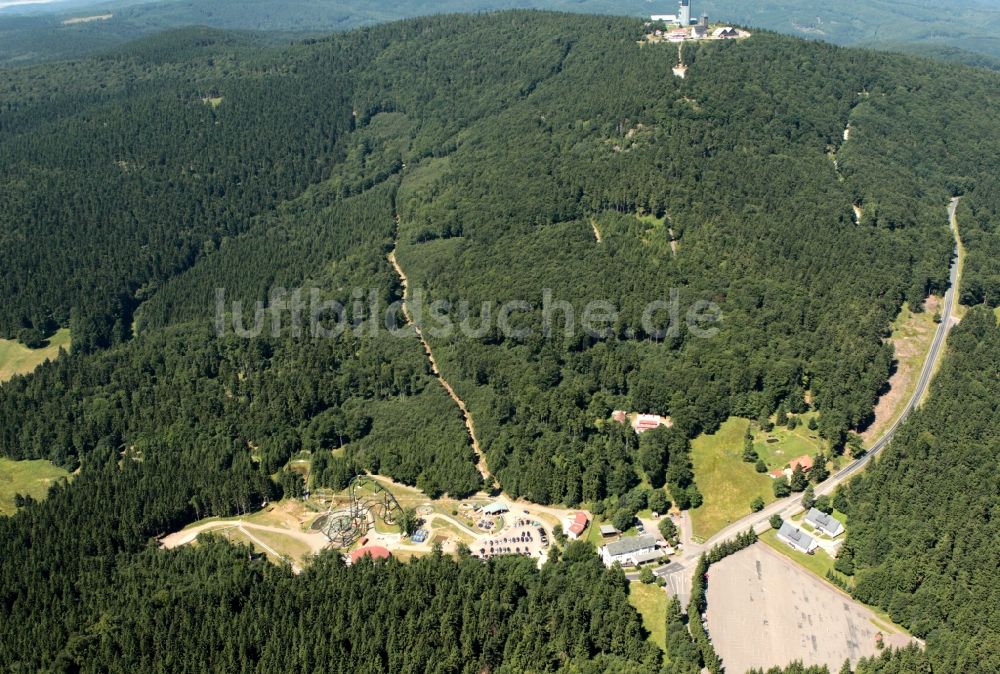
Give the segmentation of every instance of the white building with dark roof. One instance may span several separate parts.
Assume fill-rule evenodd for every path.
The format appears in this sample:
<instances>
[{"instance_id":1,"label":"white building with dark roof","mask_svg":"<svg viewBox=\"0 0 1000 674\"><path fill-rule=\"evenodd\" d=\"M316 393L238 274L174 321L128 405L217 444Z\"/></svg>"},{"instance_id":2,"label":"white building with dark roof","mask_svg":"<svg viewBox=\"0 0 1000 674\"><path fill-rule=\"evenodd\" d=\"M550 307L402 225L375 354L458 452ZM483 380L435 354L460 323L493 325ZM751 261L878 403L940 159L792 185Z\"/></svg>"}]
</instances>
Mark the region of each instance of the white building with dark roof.
<instances>
[{"instance_id":1,"label":"white building with dark roof","mask_svg":"<svg viewBox=\"0 0 1000 674\"><path fill-rule=\"evenodd\" d=\"M831 515L825 513L815 508L811 508L803 520L820 533L821 533L833 538L844 532L844 527L842 523Z\"/></svg>"},{"instance_id":2,"label":"white building with dark roof","mask_svg":"<svg viewBox=\"0 0 1000 674\"><path fill-rule=\"evenodd\" d=\"M664 551L658 548L656 539L650 535L625 537L617 541L602 546L599 551L602 560L606 566L610 567L617 562L623 566L634 566L641 563L658 559L663 556Z\"/></svg>"},{"instance_id":3,"label":"white building with dark roof","mask_svg":"<svg viewBox=\"0 0 1000 674\"><path fill-rule=\"evenodd\" d=\"M777 537L794 549L807 554L812 554L818 544L813 538L800 529L786 520L782 525L778 532Z\"/></svg>"}]
</instances>

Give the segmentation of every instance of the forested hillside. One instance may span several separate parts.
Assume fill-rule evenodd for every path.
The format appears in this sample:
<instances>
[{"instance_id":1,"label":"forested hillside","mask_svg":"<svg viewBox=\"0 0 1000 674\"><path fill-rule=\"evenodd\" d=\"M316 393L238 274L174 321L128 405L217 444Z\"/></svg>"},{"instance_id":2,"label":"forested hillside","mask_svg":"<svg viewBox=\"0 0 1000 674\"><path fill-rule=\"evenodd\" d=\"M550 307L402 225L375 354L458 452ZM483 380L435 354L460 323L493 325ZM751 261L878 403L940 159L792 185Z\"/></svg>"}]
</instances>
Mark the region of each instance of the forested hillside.
<instances>
[{"instance_id":1,"label":"forested hillside","mask_svg":"<svg viewBox=\"0 0 1000 674\"><path fill-rule=\"evenodd\" d=\"M847 50L768 34L685 49L688 78L674 78L675 48L640 47L641 21L515 11L493 16L432 18L376 27L270 51L244 37L198 29L160 36L92 60L12 70L0 91L0 333L72 329L73 352L0 386L0 453L15 458L49 458L79 474L0 525L0 661L15 671L201 671L210 652L218 667L242 671L523 671L653 671L660 667L627 605L621 574L606 574L580 549L538 574L522 561L427 561L343 570L331 557L297 579L221 545L161 554L148 540L203 516L245 513L278 494L286 461L303 450L317 456L318 482L338 486L357 469L379 472L434 494L464 495L484 486L460 411L436 380L412 326L390 334L381 307L398 321L402 284L386 256L392 251L426 301L447 302L475 327L510 299L534 303L511 320L534 332L519 337L495 323L476 335L440 332L433 311L417 318L444 374L468 405L493 474L507 493L543 502L613 504L643 482L666 483L681 507L700 498L687 458L688 440L734 414L755 418L814 405L822 433L836 448L866 423L891 370L892 350L882 341L901 305L944 290L952 245L944 210L951 195L966 194L970 260L963 294L995 303L993 261L1000 77L896 56ZM278 322L272 313L300 286L324 301L344 301L343 330L333 338ZM578 317L596 299L620 310L604 331L543 334L540 307L546 288ZM613 408L669 414L674 425L643 440L608 419ZM855 547L861 585L873 602L892 603L873 568L882 562L860 533ZM666 335L642 320L647 303L672 297L680 297L680 330ZM700 299L720 307L718 334L702 339L682 318ZM262 316L259 333L240 337L235 302L241 302L243 328Z\"/></svg>"},{"instance_id":2,"label":"forested hillside","mask_svg":"<svg viewBox=\"0 0 1000 674\"><path fill-rule=\"evenodd\" d=\"M276 43L309 34L354 28L375 23L449 12L479 12L530 8L546 10L645 17L676 11L676 0L420 0L217 0L207 3L196 0L93 0L89 2L65 3L0 10L0 64L14 66L53 59L78 57L118 46L124 42L162 30L194 25L233 30L267 31L257 39ZM817 0L695 0L692 6L697 15L706 11L712 19L845 45L918 53L949 61L1000 69L1000 48L994 35L1000 26L1000 12L991 0L953 0L946 5L930 0L842 0L834 4ZM94 15L103 19L81 22L72 20Z\"/></svg>"},{"instance_id":3,"label":"forested hillside","mask_svg":"<svg viewBox=\"0 0 1000 674\"><path fill-rule=\"evenodd\" d=\"M881 340L904 299L917 308L928 293L945 290L951 244L943 211L949 195L970 193L968 298L993 302L995 154L980 151L1000 138L1000 124L981 111L997 99L996 76L867 52L855 52L761 33L746 41L688 47L689 78L671 77L674 50L636 44L642 25L632 20L516 12L491 17L428 19L348 33L278 51L253 50L244 38L201 30L161 36L92 61L19 70L4 85L2 218L4 303L0 323L7 335L70 325L75 354L37 376L105 382L106 357L138 370L151 341L210 340L221 289L224 309L280 300L280 289L303 287L346 304L352 326L378 328L382 314L351 303L372 294L384 306L400 297L400 282L385 256L391 248L427 301L466 307L472 326L491 316L493 325L475 336L435 333L434 316L419 317L445 371L475 416L488 461L505 490L543 502L595 501L626 493L642 478L632 447L605 420L614 407L666 414L685 438L713 429L730 414L755 418L812 404L820 411L820 432L836 448L870 421L873 404L888 379L893 352ZM21 456L46 456L70 468L113 429L126 445L155 426L128 428L125 404L111 403L108 422L83 433L73 428L76 406L107 403L101 390L17 382L0 395L0 407L9 410L4 451ZM463 493L473 488L464 461L430 462L438 448L386 462L392 417L426 418L403 393L391 411L369 412L377 431L352 460L430 490ZM282 437L283 448L262 464L271 470L309 441L324 415L350 416L351 400L398 396L347 382L339 393L231 434L248 455ZM723 316L712 339L699 339L684 321L664 336L666 313L652 326L642 318L650 302L669 300L676 291L681 315L699 302L714 302ZM699 498L681 445L664 477L683 507ZM578 328L586 303L609 301L619 312L600 334ZM534 334L516 337L496 326L496 310L509 299L531 304L513 319ZM564 338L565 311L555 317L555 334L542 335L545 293L574 312L577 327ZM334 365L324 353L299 375L315 391ZM286 331L267 346L277 356L314 349ZM23 412L29 388L33 402L66 422L44 425ZM197 373L199 396L226 391L211 370ZM436 434L450 457L471 457L467 441ZM285 407L271 395L249 399L250 409ZM397 347L416 361L421 349L412 337ZM422 423L404 424L406 438L423 436ZM110 356L87 354L135 340ZM377 330L353 331L364 345Z\"/></svg>"}]
</instances>

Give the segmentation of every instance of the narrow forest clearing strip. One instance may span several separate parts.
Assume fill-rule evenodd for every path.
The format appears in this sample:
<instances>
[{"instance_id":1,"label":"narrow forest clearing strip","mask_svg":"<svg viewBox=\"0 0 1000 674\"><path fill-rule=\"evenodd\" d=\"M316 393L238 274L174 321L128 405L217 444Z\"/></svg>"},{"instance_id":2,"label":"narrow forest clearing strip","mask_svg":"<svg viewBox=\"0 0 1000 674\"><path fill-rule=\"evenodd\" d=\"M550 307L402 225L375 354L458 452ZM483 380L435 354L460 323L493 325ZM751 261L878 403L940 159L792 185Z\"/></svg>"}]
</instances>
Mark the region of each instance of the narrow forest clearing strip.
<instances>
[{"instance_id":1,"label":"narrow forest clearing strip","mask_svg":"<svg viewBox=\"0 0 1000 674\"><path fill-rule=\"evenodd\" d=\"M874 409L874 422L860 434L865 442L869 443L880 436L899 416L915 391L921 370L929 352L937 327L933 317L941 303L939 298L933 296L927 300L923 313L914 313L905 303L892 326L892 333L889 339L895 350L896 370L889 379L888 388L879 398Z\"/></svg>"},{"instance_id":2,"label":"narrow forest clearing strip","mask_svg":"<svg viewBox=\"0 0 1000 674\"><path fill-rule=\"evenodd\" d=\"M408 324L413 326L430 364L432 372L461 411L466 425L472 446L478 458L477 467L484 480L490 480L491 476L485 457L481 449L476 433L474 421L465 403L457 394L441 373L429 343L424 336L420 326L415 324L408 306L409 288L408 279L397 259L396 250L392 250L387 257L400 279L403 290L403 313Z\"/></svg>"},{"instance_id":3,"label":"narrow forest clearing strip","mask_svg":"<svg viewBox=\"0 0 1000 674\"><path fill-rule=\"evenodd\" d=\"M629 586L629 602L640 614L644 628L649 632L649 640L662 650L666 651L666 620L667 606L670 598L665 590L654 584L645 584L638 582L631 582Z\"/></svg>"},{"instance_id":4,"label":"narrow forest clearing strip","mask_svg":"<svg viewBox=\"0 0 1000 674\"><path fill-rule=\"evenodd\" d=\"M597 221L594 217L590 217L590 223L597 243L601 243L603 240L602 235L598 227Z\"/></svg>"}]
</instances>

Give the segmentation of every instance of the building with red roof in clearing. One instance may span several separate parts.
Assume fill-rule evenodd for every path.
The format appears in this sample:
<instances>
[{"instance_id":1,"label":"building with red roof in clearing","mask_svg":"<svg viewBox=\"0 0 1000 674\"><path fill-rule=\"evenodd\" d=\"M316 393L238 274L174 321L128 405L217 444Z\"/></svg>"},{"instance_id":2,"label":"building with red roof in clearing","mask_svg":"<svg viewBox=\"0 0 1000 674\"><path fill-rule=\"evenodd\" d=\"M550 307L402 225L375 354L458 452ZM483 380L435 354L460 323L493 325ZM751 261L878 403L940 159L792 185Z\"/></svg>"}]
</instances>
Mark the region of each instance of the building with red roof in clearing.
<instances>
[{"instance_id":1,"label":"building with red roof in clearing","mask_svg":"<svg viewBox=\"0 0 1000 674\"><path fill-rule=\"evenodd\" d=\"M636 433L640 434L648 430L652 430L660 426L672 427L672 421L668 418L653 414L637 414L632 424Z\"/></svg>"},{"instance_id":2,"label":"building with red roof in clearing","mask_svg":"<svg viewBox=\"0 0 1000 674\"><path fill-rule=\"evenodd\" d=\"M572 520L570 520L567 529L567 534L569 538L574 540L578 539L586 528L589 522L587 515L583 512L577 512Z\"/></svg>"},{"instance_id":3,"label":"building with red roof in clearing","mask_svg":"<svg viewBox=\"0 0 1000 674\"><path fill-rule=\"evenodd\" d=\"M813 458L807 454L790 461L790 467L793 471L797 466L801 465L803 470L808 471L813 467Z\"/></svg>"},{"instance_id":4,"label":"building with red roof in clearing","mask_svg":"<svg viewBox=\"0 0 1000 674\"><path fill-rule=\"evenodd\" d=\"M669 418L654 414L650 414L636 413L631 420L629 414L623 410L614 410L612 414L612 420L623 425L629 423L637 434L662 426L671 427L673 421Z\"/></svg>"},{"instance_id":5,"label":"building with red roof in clearing","mask_svg":"<svg viewBox=\"0 0 1000 674\"><path fill-rule=\"evenodd\" d=\"M790 477L796 467L801 465L803 471L809 471L813 466L814 461L812 456L804 455L794 459L789 462L789 468L777 469L768 473L771 478Z\"/></svg>"},{"instance_id":6,"label":"building with red roof in clearing","mask_svg":"<svg viewBox=\"0 0 1000 674\"><path fill-rule=\"evenodd\" d=\"M369 557L373 560L382 559L390 559L391 553L387 548L376 545L372 545L358 548L349 553L348 560L350 564L354 564L364 557Z\"/></svg>"}]
</instances>

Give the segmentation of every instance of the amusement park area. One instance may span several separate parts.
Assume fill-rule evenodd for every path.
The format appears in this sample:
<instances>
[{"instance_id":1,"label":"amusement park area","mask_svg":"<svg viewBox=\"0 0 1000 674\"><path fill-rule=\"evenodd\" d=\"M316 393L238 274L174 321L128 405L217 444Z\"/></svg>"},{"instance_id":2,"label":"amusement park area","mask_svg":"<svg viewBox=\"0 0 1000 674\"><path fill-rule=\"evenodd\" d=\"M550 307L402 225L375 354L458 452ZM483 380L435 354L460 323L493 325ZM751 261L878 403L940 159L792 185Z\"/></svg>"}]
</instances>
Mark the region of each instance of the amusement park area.
<instances>
[{"instance_id":1,"label":"amusement park area","mask_svg":"<svg viewBox=\"0 0 1000 674\"><path fill-rule=\"evenodd\" d=\"M500 555L522 555L536 560L540 566L545 560L558 530L575 539L591 521L590 515L583 511L542 506L481 493L465 499L432 499L417 489L394 482L382 476L357 475L343 491L316 489L301 497L267 504L257 512L242 517L205 519L160 539L165 549L196 542L199 534L216 534L236 543L250 544L256 552L277 563L288 563L298 573L308 564L309 557L327 549L339 550L349 565L368 555L376 560L392 557L403 561L433 552L438 547L444 554L456 554L462 544L483 560Z\"/></svg>"}]
</instances>

